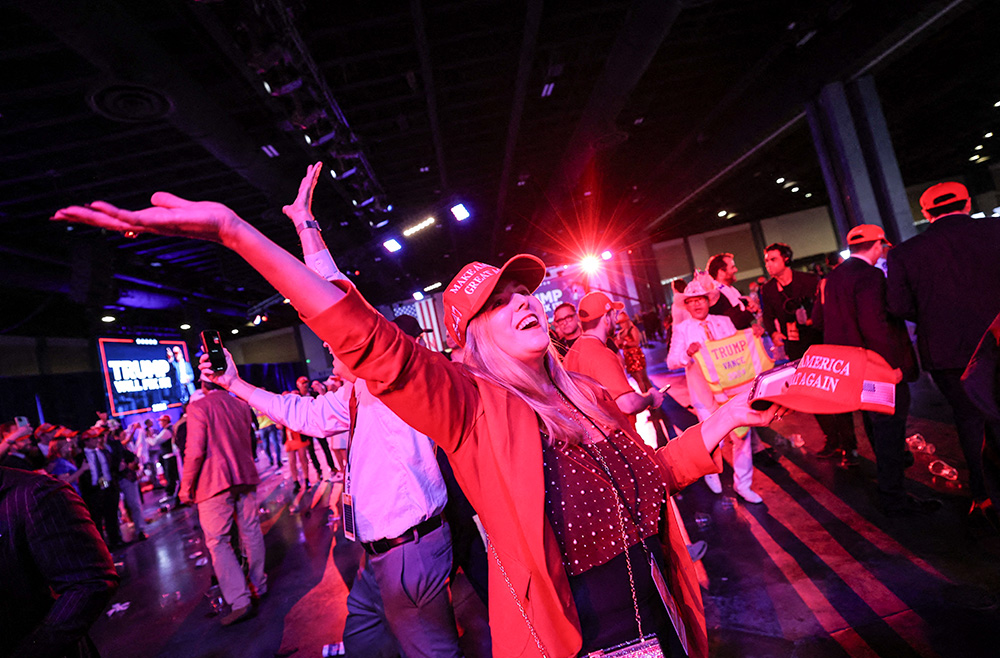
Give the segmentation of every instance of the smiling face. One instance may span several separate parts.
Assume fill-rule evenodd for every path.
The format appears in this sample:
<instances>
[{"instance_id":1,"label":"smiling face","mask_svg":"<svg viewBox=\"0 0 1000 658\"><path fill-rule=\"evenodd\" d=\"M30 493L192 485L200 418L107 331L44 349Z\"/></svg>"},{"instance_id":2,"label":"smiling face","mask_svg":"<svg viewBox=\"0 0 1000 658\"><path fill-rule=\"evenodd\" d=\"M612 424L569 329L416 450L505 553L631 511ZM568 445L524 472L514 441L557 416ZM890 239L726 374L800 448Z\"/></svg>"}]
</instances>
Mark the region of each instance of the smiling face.
<instances>
[{"instance_id":1,"label":"smiling face","mask_svg":"<svg viewBox=\"0 0 1000 658\"><path fill-rule=\"evenodd\" d=\"M725 257L724 260L725 265L719 272L717 279L720 282L726 285L733 285L736 280L736 276L738 269L732 257Z\"/></svg>"},{"instance_id":2,"label":"smiling face","mask_svg":"<svg viewBox=\"0 0 1000 658\"><path fill-rule=\"evenodd\" d=\"M488 335L502 352L519 361L533 366L541 364L550 342L546 317L542 303L530 293L525 285L517 281L508 279L500 282L484 306L482 313L473 320L486 323Z\"/></svg>"},{"instance_id":3,"label":"smiling face","mask_svg":"<svg viewBox=\"0 0 1000 658\"><path fill-rule=\"evenodd\" d=\"M707 296L687 297L684 302L685 307L695 320L700 321L704 320L708 316L710 306Z\"/></svg>"}]
</instances>

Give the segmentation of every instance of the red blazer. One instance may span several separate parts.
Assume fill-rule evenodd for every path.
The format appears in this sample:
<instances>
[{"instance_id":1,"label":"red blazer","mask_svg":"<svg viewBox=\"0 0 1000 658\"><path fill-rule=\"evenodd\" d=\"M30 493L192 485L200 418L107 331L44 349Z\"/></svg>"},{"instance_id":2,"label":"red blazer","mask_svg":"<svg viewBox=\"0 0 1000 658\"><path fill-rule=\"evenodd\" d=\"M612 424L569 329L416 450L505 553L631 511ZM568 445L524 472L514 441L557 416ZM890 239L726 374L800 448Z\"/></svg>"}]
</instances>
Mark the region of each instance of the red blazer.
<instances>
[{"instance_id":1,"label":"red blazer","mask_svg":"<svg viewBox=\"0 0 1000 658\"><path fill-rule=\"evenodd\" d=\"M450 362L441 354L422 348L368 305L348 282L333 282L347 292L346 298L306 322L394 413L413 428L425 434L447 451L459 483L478 513L515 592L550 657L559 658L575 656L583 645L578 617L556 538L545 517L542 448L537 418L531 408L504 389L470 374L463 366ZM721 457L713 458L705 448L698 425L654 453L639 438L605 391L579 379L579 384L599 391L603 406L630 436L660 463L669 493L674 493L708 473L721 471ZM664 540L668 566L667 581L684 618L692 657L708 656L707 635L699 587L685 544L669 518ZM513 657L540 655L496 561L490 560L489 606L494 656Z\"/></svg>"}]
</instances>

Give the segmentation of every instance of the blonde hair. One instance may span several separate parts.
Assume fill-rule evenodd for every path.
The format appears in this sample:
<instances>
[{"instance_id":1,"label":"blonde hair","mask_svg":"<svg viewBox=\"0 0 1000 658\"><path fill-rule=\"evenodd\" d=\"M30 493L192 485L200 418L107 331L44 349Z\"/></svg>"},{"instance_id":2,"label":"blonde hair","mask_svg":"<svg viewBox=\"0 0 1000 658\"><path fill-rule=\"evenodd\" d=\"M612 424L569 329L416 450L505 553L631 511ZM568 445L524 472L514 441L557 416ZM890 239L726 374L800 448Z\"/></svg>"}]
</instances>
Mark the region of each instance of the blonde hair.
<instances>
[{"instance_id":1,"label":"blonde hair","mask_svg":"<svg viewBox=\"0 0 1000 658\"><path fill-rule=\"evenodd\" d=\"M588 428L579 421L565 416L560 410L557 397L546 392L546 385L552 383L585 415L604 425L615 427L618 423L598 402L597 395L587 387L579 386L574 376L563 367L554 347L550 344L543 358L548 379L533 369L499 349L491 335L489 323L480 315L472 319L468 326L464 362L467 368L479 377L498 385L524 401L540 418L550 443L558 440L575 445L583 439Z\"/></svg>"}]
</instances>

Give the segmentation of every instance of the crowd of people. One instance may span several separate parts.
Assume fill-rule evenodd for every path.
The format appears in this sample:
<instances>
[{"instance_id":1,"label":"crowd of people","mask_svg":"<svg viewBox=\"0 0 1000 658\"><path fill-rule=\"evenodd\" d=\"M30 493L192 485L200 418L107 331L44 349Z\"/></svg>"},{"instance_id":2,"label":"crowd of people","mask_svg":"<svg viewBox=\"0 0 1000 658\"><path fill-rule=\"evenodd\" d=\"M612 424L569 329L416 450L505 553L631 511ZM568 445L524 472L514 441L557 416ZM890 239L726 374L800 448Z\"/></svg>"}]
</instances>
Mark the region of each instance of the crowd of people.
<instances>
[{"instance_id":1,"label":"crowd of people","mask_svg":"<svg viewBox=\"0 0 1000 658\"><path fill-rule=\"evenodd\" d=\"M996 519L982 453L992 423L972 400L996 400L995 390L966 392L962 376L978 347L986 363L991 325L1000 310L1000 264L948 252L996 243L998 228L969 218L969 195L957 182L931 188L920 201L932 224L926 232L888 252L888 280L878 264L889 248L880 227L859 225L845 237L852 256L823 276L794 269L792 247L774 242L762 254L769 278L744 295L736 288L738 268L731 253L716 254L690 281L676 285L666 323L650 305L634 321L610 292L596 290L555 308L551 322L533 292L545 277L545 265L533 255L516 255L500 267L473 261L457 272L442 296L451 349L442 355L425 347L419 322L406 314L390 322L370 306L337 267L312 215L312 193L322 165L310 166L294 202L283 209L302 240L303 261L279 247L225 206L157 193L150 208L130 212L102 202L60 210L54 218L125 232L175 235L217 241L239 254L290 301L332 354L333 372L324 383L300 377L292 391L269 392L244 380L228 352L222 371L200 359L201 391L192 395L182 419L124 428L105 416L85 431L10 423L0 427L0 504L12 470L46 471L63 484L18 483L55 488L63 507L89 519L78 540L93 549L92 599L61 647L85 640L86 627L118 584L107 553L125 545L119 522L121 505L133 525L130 541L145 539L141 500L143 483L161 487L181 505L194 505L228 611L220 620L225 626L249 619L269 588L258 508L259 450L276 470L287 460L294 493L310 488L310 461L317 479L325 477L314 446L323 452L328 478L344 485L336 506L347 539L358 542L368 556L348 595L344 647L348 656L461 656L449 582L460 567L488 609L494 655L574 656L624 645L648 655L709 655L702 599L692 561L700 557L687 540L671 496L700 479L720 494L723 444L730 445L734 492L749 505L764 500L752 487L755 461L773 458L757 430L792 410L815 412L787 391L813 383L796 380L752 407L753 378L787 357L795 373L815 366L818 345L855 348L861 361L882 364L891 381L869 381L846 367L836 374L857 384L837 413L816 413L827 442L817 455L851 468L860 464L852 410L860 410L875 454L881 510L888 516L927 514L941 505L906 492L905 426L917 364L903 320L916 322L921 362L953 406L969 469L973 513ZM681 404L648 376L648 346L664 340L667 368L683 372L691 404ZM32 646L51 606L63 601L50 597L7 646ZM639 436L635 416L648 411L657 430L656 449ZM750 375L739 379L730 371L737 348L745 353ZM962 327L941 318L962 314Z\"/></svg>"}]
</instances>

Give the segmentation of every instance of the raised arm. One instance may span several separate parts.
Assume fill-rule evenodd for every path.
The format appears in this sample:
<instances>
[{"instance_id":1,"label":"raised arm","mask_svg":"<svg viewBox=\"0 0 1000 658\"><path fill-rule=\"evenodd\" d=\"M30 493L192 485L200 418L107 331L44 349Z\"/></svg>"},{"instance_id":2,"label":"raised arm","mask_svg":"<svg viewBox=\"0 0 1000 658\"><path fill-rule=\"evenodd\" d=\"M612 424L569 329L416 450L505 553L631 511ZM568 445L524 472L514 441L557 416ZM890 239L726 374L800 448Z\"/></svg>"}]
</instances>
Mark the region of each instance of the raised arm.
<instances>
[{"instance_id":1,"label":"raised arm","mask_svg":"<svg viewBox=\"0 0 1000 658\"><path fill-rule=\"evenodd\" d=\"M305 176L301 182L297 197L292 203L283 207L284 214L292 220L301 242L305 263L312 270L327 280L348 279L338 268L325 242L322 237L319 224L315 221L311 206L314 188L322 169L322 163L318 162L309 167Z\"/></svg>"},{"instance_id":2,"label":"raised arm","mask_svg":"<svg viewBox=\"0 0 1000 658\"><path fill-rule=\"evenodd\" d=\"M305 316L316 315L344 297L344 292L326 281L289 253L277 245L223 204L204 201L189 201L165 192L157 192L152 197L152 207L137 211L123 210L101 200L86 206L73 206L59 210L52 219L86 224L131 235L146 233L193 238L220 243L240 255Z\"/></svg>"}]
</instances>

